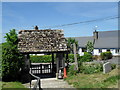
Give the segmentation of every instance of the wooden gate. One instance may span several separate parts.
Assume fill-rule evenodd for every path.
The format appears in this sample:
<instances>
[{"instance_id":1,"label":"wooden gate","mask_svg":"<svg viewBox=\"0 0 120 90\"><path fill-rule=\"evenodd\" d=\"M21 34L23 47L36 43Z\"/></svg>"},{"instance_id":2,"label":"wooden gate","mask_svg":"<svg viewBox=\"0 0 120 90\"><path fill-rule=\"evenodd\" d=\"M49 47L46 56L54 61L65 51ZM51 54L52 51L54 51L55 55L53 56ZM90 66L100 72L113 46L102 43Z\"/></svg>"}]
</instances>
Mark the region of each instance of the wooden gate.
<instances>
[{"instance_id":1,"label":"wooden gate","mask_svg":"<svg viewBox=\"0 0 120 90\"><path fill-rule=\"evenodd\" d=\"M49 64L31 64L31 68L29 69L31 69L31 73L34 74L48 74L52 73L52 64L51 63Z\"/></svg>"}]
</instances>

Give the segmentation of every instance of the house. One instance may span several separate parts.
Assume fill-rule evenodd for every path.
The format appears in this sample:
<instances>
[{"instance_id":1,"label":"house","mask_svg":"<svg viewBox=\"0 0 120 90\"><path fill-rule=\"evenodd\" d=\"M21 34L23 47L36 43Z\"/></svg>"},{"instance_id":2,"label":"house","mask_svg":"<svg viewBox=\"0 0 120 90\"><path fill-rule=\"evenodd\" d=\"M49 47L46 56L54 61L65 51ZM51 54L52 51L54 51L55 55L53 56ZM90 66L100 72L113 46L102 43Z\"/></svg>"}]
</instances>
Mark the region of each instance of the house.
<instances>
[{"instance_id":1,"label":"house","mask_svg":"<svg viewBox=\"0 0 120 90\"><path fill-rule=\"evenodd\" d=\"M79 47L79 51L77 52L81 55L80 56L84 55L85 49L86 51L85 47L88 41L90 41L95 44L94 45L93 55L100 55L100 53L108 51L112 51L111 52L113 56L117 56L120 55L120 51L119 40L118 40L120 36L118 35L120 30L116 30L112 31L97 31L93 32L93 36L79 37L71 37L78 41Z\"/></svg>"}]
</instances>

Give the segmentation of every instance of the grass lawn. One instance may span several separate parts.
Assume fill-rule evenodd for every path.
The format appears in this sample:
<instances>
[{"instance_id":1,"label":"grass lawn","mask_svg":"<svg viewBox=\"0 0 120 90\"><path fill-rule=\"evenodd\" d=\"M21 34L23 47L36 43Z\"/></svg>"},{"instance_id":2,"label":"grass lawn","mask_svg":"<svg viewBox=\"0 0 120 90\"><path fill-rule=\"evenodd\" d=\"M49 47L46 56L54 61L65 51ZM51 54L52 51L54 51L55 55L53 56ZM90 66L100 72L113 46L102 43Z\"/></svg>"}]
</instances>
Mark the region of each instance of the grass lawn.
<instances>
[{"instance_id":1,"label":"grass lawn","mask_svg":"<svg viewBox=\"0 0 120 90\"><path fill-rule=\"evenodd\" d=\"M78 73L77 75L69 76L69 77L65 79L69 84L71 84L76 88L118 88L118 77L120 81L120 75L118 75L118 69L115 69L110 72L106 74L103 74L101 71L100 73L88 74Z\"/></svg>"},{"instance_id":2,"label":"grass lawn","mask_svg":"<svg viewBox=\"0 0 120 90\"><path fill-rule=\"evenodd\" d=\"M3 90L5 89L3 88L22 88L22 90L28 90L30 90L26 88L19 82L0 82L1 85L2 83L2 86ZM23 89L23 88L24 88L25 89Z\"/></svg>"}]
</instances>

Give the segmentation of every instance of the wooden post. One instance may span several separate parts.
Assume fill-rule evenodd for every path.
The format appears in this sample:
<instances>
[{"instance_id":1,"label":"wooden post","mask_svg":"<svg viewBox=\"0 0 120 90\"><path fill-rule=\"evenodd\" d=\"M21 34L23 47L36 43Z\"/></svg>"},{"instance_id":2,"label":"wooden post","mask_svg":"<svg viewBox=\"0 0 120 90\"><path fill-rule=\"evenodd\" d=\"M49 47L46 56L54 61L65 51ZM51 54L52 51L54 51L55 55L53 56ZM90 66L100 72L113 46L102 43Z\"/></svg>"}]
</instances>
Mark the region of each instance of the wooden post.
<instances>
[{"instance_id":1,"label":"wooden post","mask_svg":"<svg viewBox=\"0 0 120 90\"><path fill-rule=\"evenodd\" d=\"M65 54L63 53L61 53L63 58L62 59L62 66L64 69L65 65L65 57L64 59Z\"/></svg>"},{"instance_id":2,"label":"wooden post","mask_svg":"<svg viewBox=\"0 0 120 90\"><path fill-rule=\"evenodd\" d=\"M52 53L52 73L54 73L54 53Z\"/></svg>"},{"instance_id":3,"label":"wooden post","mask_svg":"<svg viewBox=\"0 0 120 90\"><path fill-rule=\"evenodd\" d=\"M77 71L78 69L78 65L76 53L76 46L74 42L73 46L74 52L74 58Z\"/></svg>"},{"instance_id":4,"label":"wooden post","mask_svg":"<svg viewBox=\"0 0 120 90\"><path fill-rule=\"evenodd\" d=\"M68 54L68 53L66 53L66 57L67 69L69 65Z\"/></svg>"},{"instance_id":5,"label":"wooden post","mask_svg":"<svg viewBox=\"0 0 120 90\"><path fill-rule=\"evenodd\" d=\"M40 64L40 74L42 74L42 64Z\"/></svg>"},{"instance_id":6,"label":"wooden post","mask_svg":"<svg viewBox=\"0 0 120 90\"><path fill-rule=\"evenodd\" d=\"M58 73L59 69L59 56L57 52L56 55L56 66L57 70L56 68L56 73Z\"/></svg>"},{"instance_id":7,"label":"wooden post","mask_svg":"<svg viewBox=\"0 0 120 90\"><path fill-rule=\"evenodd\" d=\"M57 53L56 55L57 61L56 59L57 65L57 76L59 72L60 69L62 72L60 73L62 73L64 68L65 66L64 57L64 53L62 51L61 53Z\"/></svg>"}]
</instances>

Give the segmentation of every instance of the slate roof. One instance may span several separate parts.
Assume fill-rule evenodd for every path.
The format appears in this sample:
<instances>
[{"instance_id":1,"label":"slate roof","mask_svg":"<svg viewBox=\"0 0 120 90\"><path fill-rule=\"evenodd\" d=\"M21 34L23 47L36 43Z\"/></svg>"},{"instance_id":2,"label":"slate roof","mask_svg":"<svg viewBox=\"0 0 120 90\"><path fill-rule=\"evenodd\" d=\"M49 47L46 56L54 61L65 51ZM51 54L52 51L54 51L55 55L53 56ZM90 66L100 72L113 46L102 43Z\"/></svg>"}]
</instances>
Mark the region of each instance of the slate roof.
<instances>
[{"instance_id":1,"label":"slate roof","mask_svg":"<svg viewBox=\"0 0 120 90\"><path fill-rule=\"evenodd\" d=\"M107 37L105 38L98 38L100 39L96 40L94 47L95 48L112 48L110 49L115 48L120 48L120 46L118 44L118 37Z\"/></svg>"},{"instance_id":2,"label":"slate roof","mask_svg":"<svg viewBox=\"0 0 120 90\"><path fill-rule=\"evenodd\" d=\"M66 40L64 37L63 30L20 30L18 36L19 41L18 44L18 48L21 53L43 53L41 52L45 53L48 52L46 53L53 52L62 52L67 51L67 47Z\"/></svg>"},{"instance_id":3,"label":"slate roof","mask_svg":"<svg viewBox=\"0 0 120 90\"><path fill-rule=\"evenodd\" d=\"M119 46L120 43L118 39L120 38L120 33L119 35L120 30L117 30L113 31L98 31L98 39L95 41L94 48L120 48L120 44ZM90 41L93 42L94 41L94 37L92 36L88 36L90 37L71 37L74 38L78 41L79 47L85 47L85 46L89 40Z\"/></svg>"},{"instance_id":4,"label":"slate roof","mask_svg":"<svg viewBox=\"0 0 120 90\"><path fill-rule=\"evenodd\" d=\"M94 42L93 41L93 37L91 36L87 37L71 37L78 41L79 47L85 47L88 41Z\"/></svg>"}]
</instances>

